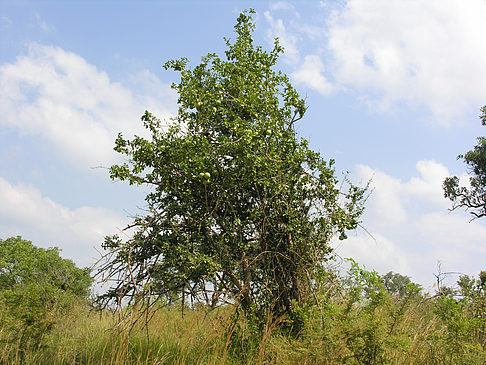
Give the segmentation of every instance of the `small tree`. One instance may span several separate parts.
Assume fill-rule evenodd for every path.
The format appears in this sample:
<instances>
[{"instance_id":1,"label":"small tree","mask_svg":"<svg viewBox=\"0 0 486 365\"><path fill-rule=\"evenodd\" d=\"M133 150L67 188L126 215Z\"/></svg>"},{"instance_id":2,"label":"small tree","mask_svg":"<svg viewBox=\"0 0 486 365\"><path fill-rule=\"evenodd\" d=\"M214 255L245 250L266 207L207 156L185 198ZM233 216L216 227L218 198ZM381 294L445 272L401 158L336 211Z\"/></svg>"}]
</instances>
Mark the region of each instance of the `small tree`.
<instances>
[{"instance_id":1,"label":"small tree","mask_svg":"<svg viewBox=\"0 0 486 365\"><path fill-rule=\"evenodd\" d=\"M466 162L470 176L469 181L470 187L460 186L460 182L457 176L446 178L443 184L444 196L452 201L452 210L459 208L464 208L470 211L474 219L486 216L486 137L478 137L478 143L473 150L469 151L464 155L459 155L457 159L461 159ZM486 105L481 108L482 113L480 117L482 125L486 125Z\"/></svg>"},{"instance_id":2,"label":"small tree","mask_svg":"<svg viewBox=\"0 0 486 365\"><path fill-rule=\"evenodd\" d=\"M126 298L133 304L151 305L154 298L204 300L210 307L229 301L262 318L269 313L273 318L291 313L294 307L304 301L313 289L316 274L331 250L329 243L332 237L346 238L346 231L357 227L363 208L365 190L350 184L346 193L341 192L333 168L334 161L325 162L317 152L310 150L306 140L298 138L294 128L295 123L303 117L306 107L286 76L273 70L282 49L276 39L273 51L268 53L253 45L252 34L255 26L249 13L241 13L235 27L237 37L234 43L227 40L226 60L209 53L198 66L190 70L186 58L165 63L165 68L181 72L181 82L172 86L179 94L179 113L166 130L160 121L147 111L141 119L152 135L151 141L136 136L131 142L118 135L115 150L128 158L128 163L110 167L111 178L151 186L153 191L146 196L147 214L135 218L131 227L137 229L132 238L124 242L117 236L107 236L103 247L109 251L99 273L106 279L115 279L115 286L99 299L104 304Z\"/></svg>"}]
</instances>

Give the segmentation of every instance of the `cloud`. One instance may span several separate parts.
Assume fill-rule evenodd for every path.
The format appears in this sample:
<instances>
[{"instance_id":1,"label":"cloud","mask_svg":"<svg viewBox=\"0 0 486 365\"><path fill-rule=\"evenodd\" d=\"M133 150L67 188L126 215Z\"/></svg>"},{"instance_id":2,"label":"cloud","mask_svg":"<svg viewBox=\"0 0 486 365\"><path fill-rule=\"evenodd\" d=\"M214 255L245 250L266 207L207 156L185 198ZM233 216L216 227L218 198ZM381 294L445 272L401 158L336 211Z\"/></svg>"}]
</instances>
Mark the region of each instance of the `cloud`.
<instances>
[{"instance_id":1,"label":"cloud","mask_svg":"<svg viewBox=\"0 0 486 365\"><path fill-rule=\"evenodd\" d=\"M486 92L486 48L483 34L486 34L486 2L482 0L470 0L465 7L464 2L459 0L404 1L398 0L380 1L348 0L343 8L334 11L328 20L328 48L331 54L335 79L345 86L356 88L373 102L375 106L385 110L402 102L414 107L424 107L429 109L438 123L446 124L462 113L476 109L483 103Z\"/></svg>"},{"instance_id":2,"label":"cloud","mask_svg":"<svg viewBox=\"0 0 486 365\"><path fill-rule=\"evenodd\" d=\"M466 251L476 250L486 256L486 247L484 244L484 237L486 237L486 226L480 224L480 221L473 221L471 222L462 215L444 211L439 211L422 215L417 221L417 226L426 239L433 239L440 243L438 247L443 247L443 251L448 253L447 259L454 260L458 256L453 252L458 251L468 252Z\"/></svg>"},{"instance_id":3,"label":"cloud","mask_svg":"<svg viewBox=\"0 0 486 365\"><path fill-rule=\"evenodd\" d=\"M410 265L408 255L389 239L379 234L375 234L371 237L363 232L355 236L351 235L347 240L336 245L336 250L342 258L356 258L359 264L364 266L368 269L372 269L377 271L382 274L392 271L400 273L403 275L411 276L414 272Z\"/></svg>"},{"instance_id":4,"label":"cloud","mask_svg":"<svg viewBox=\"0 0 486 365\"><path fill-rule=\"evenodd\" d=\"M419 197L425 201L429 202L440 208L445 210L450 204L448 200L444 198L442 186L444 179L450 175L448 169L443 165L431 160L423 160L416 163L416 170L420 173L420 177L413 177L405 184L404 189L408 194Z\"/></svg>"},{"instance_id":5,"label":"cloud","mask_svg":"<svg viewBox=\"0 0 486 365\"><path fill-rule=\"evenodd\" d=\"M407 221L408 216L402 201L401 196L404 189L401 180L390 176L379 170L363 165L357 165L357 176L363 181L367 181L372 180L371 187L373 190L372 197L367 204L377 221L384 225L398 225Z\"/></svg>"},{"instance_id":6,"label":"cloud","mask_svg":"<svg viewBox=\"0 0 486 365\"><path fill-rule=\"evenodd\" d=\"M417 175L406 181L393 177L382 171L363 165L357 166L357 178L366 181L372 177L373 192L367 203L362 225L371 233L372 237L362 231L350 236L348 240L334 244L339 255L343 257L352 257L359 263L383 273L390 271L399 272L430 288L434 282L433 274L437 272L437 262L442 262L444 271L453 271L476 276L483 269L486 258L486 229L484 222L477 220L471 222L467 214L459 211L449 212L450 203L443 197L442 180L450 174L445 166L433 160L423 160L416 163Z\"/></svg>"},{"instance_id":7,"label":"cloud","mask_svg":"<svg viewBox=\"0 0 486 365\"><path fill-rule=\"evenodd\" d=\"M280 44L284 49L283 59L288 63L292 64L296 64L299 60L299 52L297 48L298 36L293 32L289 32L285 26L282 19L275 19L268 10L264 14L265 18L270 25L270 29L267 33L267 37L269 42L273 44L274 38L278 37Z\"/></svg>"},{"instance_id":8,"label":"cloud","mask_svg":"<svg viewBox=\"0 0 486 365\"><path fill-rule=\"evenodd\" d=\"M372 197L369 204L377 218L385 225L392 224L399 224L407 221L412 208L418 208L423 209L447 211L450 206L450 202L444 197L442 185L445 178L450 176L448 169L442 164L432 160L421 160L416 163L416 168L418 175L410 178L410 180L406 181L393 177L378 169L374 169L365 165L357 165L357 174L361 180L366 181L371 180L371 186L373 190ZM462 175L460 181L466 180L466 175Z\"/></svg>"},{"instance_id":9,"label":"cloud","mask_svg":"<svg viewBox=\"0 0 486 365\"><path fill-rule=\"evenodd\" d=\"M44 21L40 15L41 14L35 13L35 17L37 25L43 32L48 33L54 31L54 28Z\"/></svg>"},{"instance_id":10,"label":"cloud","mask_svg":"<svg viewBox=\"0 0 486 365\"><path fill-rule=\"evenodd\" d=\"M281 1L280 1L270 4L270 8L272 11L283 10L295 10L295 7L291 4L287 2Z\"/></svg>"},{"instance_id":11,"label":"cloud","mask_svg":"<svg viewBox=\"0 0 486 365\"><path fill-rule=\"evenodd\" d=\"M55 147L60 157L68 162L90 167L102 164L108 165L117 158L112 150L114 141L118 132L128 135L134 134L145 135L139 119L145 109L156 111L161 119L168 118L176 100L167 85L163 85L154 75L146 71L139 74L139 86L144 92L136 96L128 89L119 83L112 82L106 73L99 70L78 55L56 47L33 44L26 56L18 57L14 63L6 63L0 66L0 107L2 114L0 125L12 128L24 134L39 135Z\"/></svg>"},{"instance_id":12,"label":"cloud","mask_svg":"<svg viewBox=\"0 0 486 365\"><path fill-rule=\"evenodd\" d=\"M333 86L326 78L323 74L324 70L324 65L320 59L318 55L307 55L302 66L295 72L291 76L297 83L305 85L317 91L323 95L327 95L333 90Z\"/></svg>"},{"instance_id":13,"label":"cloud","mask_svg":"<svg viewBox=\"0 0 486 365\"><path fill-rule=\"evenodd\" d=\"M95 247L100 247L105 235L117 233L127 225L127 220L116 213L107 209L95 207L82 207L72 210L65 207L42 195L36 188L26 185L12 185L0 176L0 231L3 239L13 236L22 235L24 239L32 240L35 245L46 247L57 246L62 249L62 256L73 259L79 266L91 266L99 257Z\"/></svg>"},{"instance_id":14,"label":"cloud","mask_svg":"<svg viewBox=\"0 0 486 365\"><path fill-rule=\"evenodd\" d=\"M11 27L13 23L11 19L6 16L2 15L1 17L0 15L0 26L2 26L4 28L9 28Z\"/></svg>"}]
</instances>

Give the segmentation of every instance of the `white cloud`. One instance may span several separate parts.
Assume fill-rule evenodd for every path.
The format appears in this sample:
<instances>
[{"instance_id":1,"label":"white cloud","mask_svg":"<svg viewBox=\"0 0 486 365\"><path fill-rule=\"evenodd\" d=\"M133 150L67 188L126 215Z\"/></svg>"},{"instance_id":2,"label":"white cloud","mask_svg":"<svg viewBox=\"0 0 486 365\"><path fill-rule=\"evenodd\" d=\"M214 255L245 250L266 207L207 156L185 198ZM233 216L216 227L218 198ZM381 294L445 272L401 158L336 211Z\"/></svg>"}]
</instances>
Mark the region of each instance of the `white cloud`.
<instances>
[{"instance_id":1,"label":"white cloud","mask_svg":"<svg viewBox=\"0 0 486 365\"><path fill-rule=\"evenodd\" d=\"M450 176L448 169L443 165L431 160L424 160L417 162L416 167L421 177L412 177L408 183L404 187L407 193L417 196L426 201L428 201L434 204L441 209L446 209L450 205L447 199L444 199L442 187L443 182L446 177Z\"/></svg>"},{"instance_id":2,"label":"white cloud","mask_svg":"<svg viewBox=\"0 0 486 365\"><path fill-rule=\"evenodd\" d=\"M31 240L36 245L44 247L57 246L62 249L62 256L73 259L79 266L91 266L99 257L95 247L100 247L105 235L117 233L127 225L128 220L109 210L96 207L82 207L72 210L65 207L44 196L35 187L23 185L12 185L0 177L0 231L3 239L13 236L21 235L26 239Z\"/></svg>"},{"instance_id":3,"label":"white cloud","mask_svg":"<svg viewBox=\"0 0 486 365\"><path fill-rule=\"evenodd\" d=\"M289 63L294 64L299 61L299 52L297 48L298 36L294 33L288 31L284 24L282 19L275 19L268 10L264 14L265 18L270 25L270 29L267 33L268 41L273 44L274 38L278 37L280 44L284 49L283 59Z\"/></svg>"},{"instance_id":4,"label":"white cloud","mask_svg":"<svg viewBox=\"0 0 486 365\"><path fill-rule=\"evenodd\" d=\"M409 262L410 257L393 242L389 239L379 234L374 234L372 238L368 235L361 233L355 236L351 235L347 240L336 245L336 250L342 258L355 258L359 264L364 266L368 269L373 269L382 274L392 271L409 276L414 274Z\"/></svg>"},{"instance_id":5,"label":"white cloud","mask_svg":"<svg viewBox=\"0 0 486 365\"><path fill-rule=\"evenodd\" d=\"M411 177L409 181L405 181L391 176L382 171L363 165L357 165L357 173L360 179L364 181L372 180L371 186L373 188L372 199L368 202L377 219L378 217L384 225L404 223L408 220L409 213L407 213L411 208L421 204L426 204L429 209L439 209L445 211L450 207L450 203L443 195L442 185L445 178L450 176L448 169L443 165L433 160L421 160L416 163L416 168L418 172L418 176ZM467 177L462 175L461 180Z\"/></svg>"},{"instance_id":6,"label":"white cloud","mask_svg":"<svg viewBox=\"0 0 486 365\"><path fill-rule=\"evenodd\" d=\"M425 214L418 219L417 224L422 234L428 239L433 239L438 242L443 249L443 251L448 253L448 258L452 260L458 256L454 252L459 251L467 252L472 250L476 250L486 256L486 247L484 244L484 239L486 236L486 226L480 224L480 221L471 221L461 214L456 214L456 212L439 211L428 214Z\"/></svg>"},{"instance_id":7,"label":"white cloud","mask_svg":"<svg viewBox=\"0 0 486 365\"><path fill-rule=\"evenodd\" d=\"M371 177L374 190L366 205L366 209L363 218L363 225L373 236L375 240L362 231L337 245L337 252L343 257L352 257L359 263L383 273L391 270L410 276L416 281L430 287L434 281L433 273L437 273L437 262L442 262L444 271L453 271L476 276L483 269L486 258L486 228L483 221L477 220L470 222L470 217L465 213L457 211L449 212L450 203L443 197L442 180L450 174L445 166L435 161L423 160L416 163L418 175L405 182L377 169L361 165L357 166L358 179L367 180Z\"/></svg>"},{"instance_id":8,"label":"white cloud","mask_svg":"<svg viewBox=\"0 0 486 365\"><path fill-rule=\"evenodd\" d=\"M442 263L444 271L451 271L476 276L480 271L485 269L486 255L486 247L484 243L486 240L486 228L483 222L477 220L471 222L469 216L459 212L435 211L418 217L415 224L418 240L428 246L429 252L427 256L434 258Z\"/></svg>"},{"instance_id":9,"label":"white cloud","mask_svg":"<svg viewBox=\"0 0 486 365\"><path fill-rule=\"evenodd\" d=\"M298 83L305 85L317 91L323 95L327 95L333 90L333 86L326 78L323 74L324 70L324 65L318 55L307 55L302 66L295 72L291 75L294 80Z\"/></svg>"},{"instance_id":10,"label":"white cloud","mask_svg":"<svg viewBox=\"0 0 486 365\"><path fill-rule=\"evenodd\" d=\"M0 25L5 28L9 28L11 27L13 23L11 19L6 16L2 15L1 17L0 15Z\"/></svg>"},{"instance_id":11,"label":"white cloud","mask_svg":"<svg viewBox=\"0 0 486 365\"><path fill-rule=\"evenodd\" d=\"M54 31L54 28L44 21L40 15L41 14L35 13L35 17L37 24L37 25L43 32L48 33Z\"/></svg>"},{"instance_id":12,"label":"white cloud","mask_svg":"<svg viewBox=\"0 0 486 365\"><path fill-rule=\"evenodd\" d=\"M175 99L167 86L162 84L156 77L148 72L139 74L139 82L147 84L141 96L136 96L128 89L119 83L111 82L107 74L101 71L76 54L51 46L32 45L27 56L18 57L14 63L6 63L0 66L0 107L2 114L0 125L16 129L23 133L39 135L55 146L61 157L71 163L75 162L89 167L114 162L115 154L112 150L114 141L118 131L128 135L135 133L145 134L139 119L145 109L155 110L161 119L168 118L170 109L175 105ZM156 87L159 95L153 95Z\"/></svg>"},{"instance_id":13,"label":"white cloud","mask_svg":"<svg viewBox=\"0 0 486 365\"><path fill-rule=\"evenodd\" d=\"M332 54L336 80L347 86L360 89L378 106L385 109L403 101L413 107L426 107L432 112L437 122L447 124L453 118L466 111L476 110L483 103L486 92L486 42L484 38L486 31L486 2L482 0L472 0L465 3L459 0L404 1L400 0L349 0L343 8L333 12L328 24L329 48Z\"/></svg>"},{"instance_id":14,"label":"white cloud","mask_svg":"<svg viewBox=\"0 0 486 365\"><path fill-rule=\"evenodd\" d=\"M373 189L372 198L368 202L368 206L374 214L376 220L385 225L396 225L404 223L407 219L407 213L401 200L401 196L403 189L403 185L401 180L390 176L383 172L364 165L357 165L357 171L358 177L363 181L367 181L372 180L371 187Z\"/></svg>"},{"instance_id":15,"label":"white cloud","mask_svg":"<svg viewBox=\"0 0 486 365\"><path fill-rule=\"evenodd\" d=\"M326 33L324 29L320 26L307 23L296 23L298 24L294 24L296 31L300 33L304 36L312 40L316 40L320 41L325 37Z\"/></svg>"},{"instance_id":16,"label":"white cloud","mask_svg":"<svg viewBox=\"0 0 486 365\"><path fill-rule=\"evenodd\" d=\"M272 11L283 10L293 10L295 9L293 5L287 2L281 1L280 1L270 4L270 8Z\"/></svg>"}]
</instances>

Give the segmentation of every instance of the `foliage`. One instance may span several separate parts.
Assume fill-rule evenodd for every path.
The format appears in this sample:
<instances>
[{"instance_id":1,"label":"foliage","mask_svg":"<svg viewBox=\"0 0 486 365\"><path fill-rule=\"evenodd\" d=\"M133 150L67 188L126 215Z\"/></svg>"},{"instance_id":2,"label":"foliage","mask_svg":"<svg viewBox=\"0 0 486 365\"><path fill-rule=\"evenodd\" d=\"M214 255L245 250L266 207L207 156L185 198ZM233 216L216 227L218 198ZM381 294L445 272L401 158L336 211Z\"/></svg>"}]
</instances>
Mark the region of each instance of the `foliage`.
<instances>
[{"instance_id":1,"label":"foliage","mask_svg":"<svg viewBox=\"0 0 486 365\"><path fill-rule=\"evenodd\" d=\"M442 294L438 296L436 303L435 312L443 322L446 331L446 335L440 339L443 348L447 349L450 354L451 362L455 359L465 361L467 364L468 353L471 348L486 356L486 282L485 284L486 271L481 271L478 281L466 275L461 276L458 281L458 289L446 291L447 294Z\"/></svg>"},{"instance_id":2,"label":"foliage","mask_svg":"<svg viewBox=\"0 0 486 365\"><path fill-rule=\"evenodd\" d=\"M30 241L24 240L20 236L1 240L0 238L0 291L11 290L20 285L33 283L43 285L48 285L81 297L87 297L92 281L89 274L90 269L78 269L71 260L60 258L60 251L57 247L53 247L46 249L35 247Z\"/></svg>"},{"instance_id":3,"label":"foliage","mask_svg":"<svg viewBox=\"0 0 486 365\"><path fill-rule=\"evenodd\" d=\"M73 262L60 257L58 248L41 249L36 247L30 242L18 237L5 239L0 241L0 323L1 329L0 340L10 342L18 342L24 347L31 346L35 347L39 346L44 335L51 329L54 321L50 313L55 309L65 307L75 298L87 298L92 281L88 269L78 269Z\"/></svg>"},{"instance_id":4,"label":"foliage","mask_svg":"<svg viewBox=\"0 0 486 365\"><path fill-rule=\"evenodd\" d=\"M469 187L461 186L458 176L446 178L443 184L444 196L452 201L452 210L460 208L470 209L474 219L486 216L486 137L477 137L478 144L470 151L463 155L459 155L457 159L461 159L467 164L469 175ZM482 125L486 125L486 105L481 108L482 113L480 117Z\"/></svg>"},{"instance_id":5,"label":"foliage","mask_svg":"<svg viewBox=\"0 0 486 365\"><path fill-rule=\"evenodd\" d=\"M341 292L336 298L339 303L336 307L339 320L338 326L342 336L346 338L347 350L340 359L341 362L348 363L371 364L384 363L387 357L387 350L392 346L400 350L402 346L403 333L400 325L411 305L418 297L420 290L419 286L408 281L405 286L408 290L402 290L402 295L391 289L389 278L400 279L406 278L399 274L380 276L375 270L369 271L361 267L353 260L349 259L351 266L347 276L343 282Z\"/></svg>"},{"instance_id":6,"label":"foliage","mask_svg":"<svg viewBox=\"0 0 486 365\"><path fill-rule=\"evenodd\" d=\"M393 296L397 296L401 298L406 296L412 292L416 292L418 288L416 288L416 284L412 283L409 277L401 275L401 274L390 271L382 277L382 281L384 285L387 292Z\"/></svg>"},{"instance_id":7,"label":"foliage","mask_svg":"<svg viewBox=\"0 0 486 365\"><path fill-rule=\"evenodd\" d=\"M181 83L172 85L179 95L179 112L167 129L155 116L146 111L142 118L144 125L152 133L152 140L136 137L129 141L118 135L115 150L127 157L128 163L110 167L111 178L151 186L151 192L146 196L147 214L135 218L131 227L137 232L125 243L117 236L107 236L103 247L108 250L107 260L100 268L101 275L115 280L115 286L99 299L105 305L126 298L130 303L151 306L155 298L204 300L210 308L226 302L236 303L260 321L260 331L269 315L275 319L288 314L291 328L297 323L292 319L301 317L292 310L302 305L314 289L316 274L330 251L329 241L333 237L346 238L346 231L357 228L366 190L349 184L345 192L335 176L332 159L328 163L316 152L309 149L307 141L298 137L294 126L304 115L307 107L290 83L288 77L273 69L282 50L277 40L269 53L253 45L252 34L255 26L249 13L243 13L237 18L235 43L226 40L226 59L210 53L192 70L185 59L166 62L165 68L181 72Z\"/></svg>"}]
</instances>

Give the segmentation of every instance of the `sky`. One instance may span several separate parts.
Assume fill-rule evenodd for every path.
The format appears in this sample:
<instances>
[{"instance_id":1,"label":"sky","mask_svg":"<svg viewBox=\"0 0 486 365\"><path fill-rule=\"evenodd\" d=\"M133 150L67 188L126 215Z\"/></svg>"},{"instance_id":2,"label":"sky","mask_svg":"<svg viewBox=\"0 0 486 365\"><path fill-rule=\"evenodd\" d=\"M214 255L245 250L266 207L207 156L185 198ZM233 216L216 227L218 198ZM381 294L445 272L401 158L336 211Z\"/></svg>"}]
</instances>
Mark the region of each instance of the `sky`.
<instances>
[{"instance_id":1,"label":"sky","mask_svg":"<svg viewBox=\"0 0 486 365\"><path fill-rule=\"evenodd\" d=\"M107 168L123 159L112 150L117 134L148 136L139 119L146 109L166 121L177 112L177 96L169 86L178 80L178 74L161 68L165 61L186 57L194 67L206 53L224 54L224 37L235 39L233 27L241 10L255 8L255 42L269 51L276 36L285 50L276 67L286 73L309 107L296 129L324 159L334 159L339 178L349 171L349 179L363 186L370 178L373 191L367 202L361 228L349 234L348 240L331 242L340 258L353 258L368 269L399 272L431 290L439 272L452 272L445 278L454 281L461 274L476 275L486 268L486 220L472 220L470 213L450 210L451 203L443 197L442 182L446 176L456 175L467 181L466 165L456 157L472 148L483 131L479 118L481 108L486 102L486 0L435 0L249 1L13 1L0 0L0 239L19 235L40 247L56 246L79 266L90 266L100 257L103 238L114 233L126 237L123 229L133 216L142 212L147 186L136 187L110 180Z\"/></svg>"}]
</instances>

